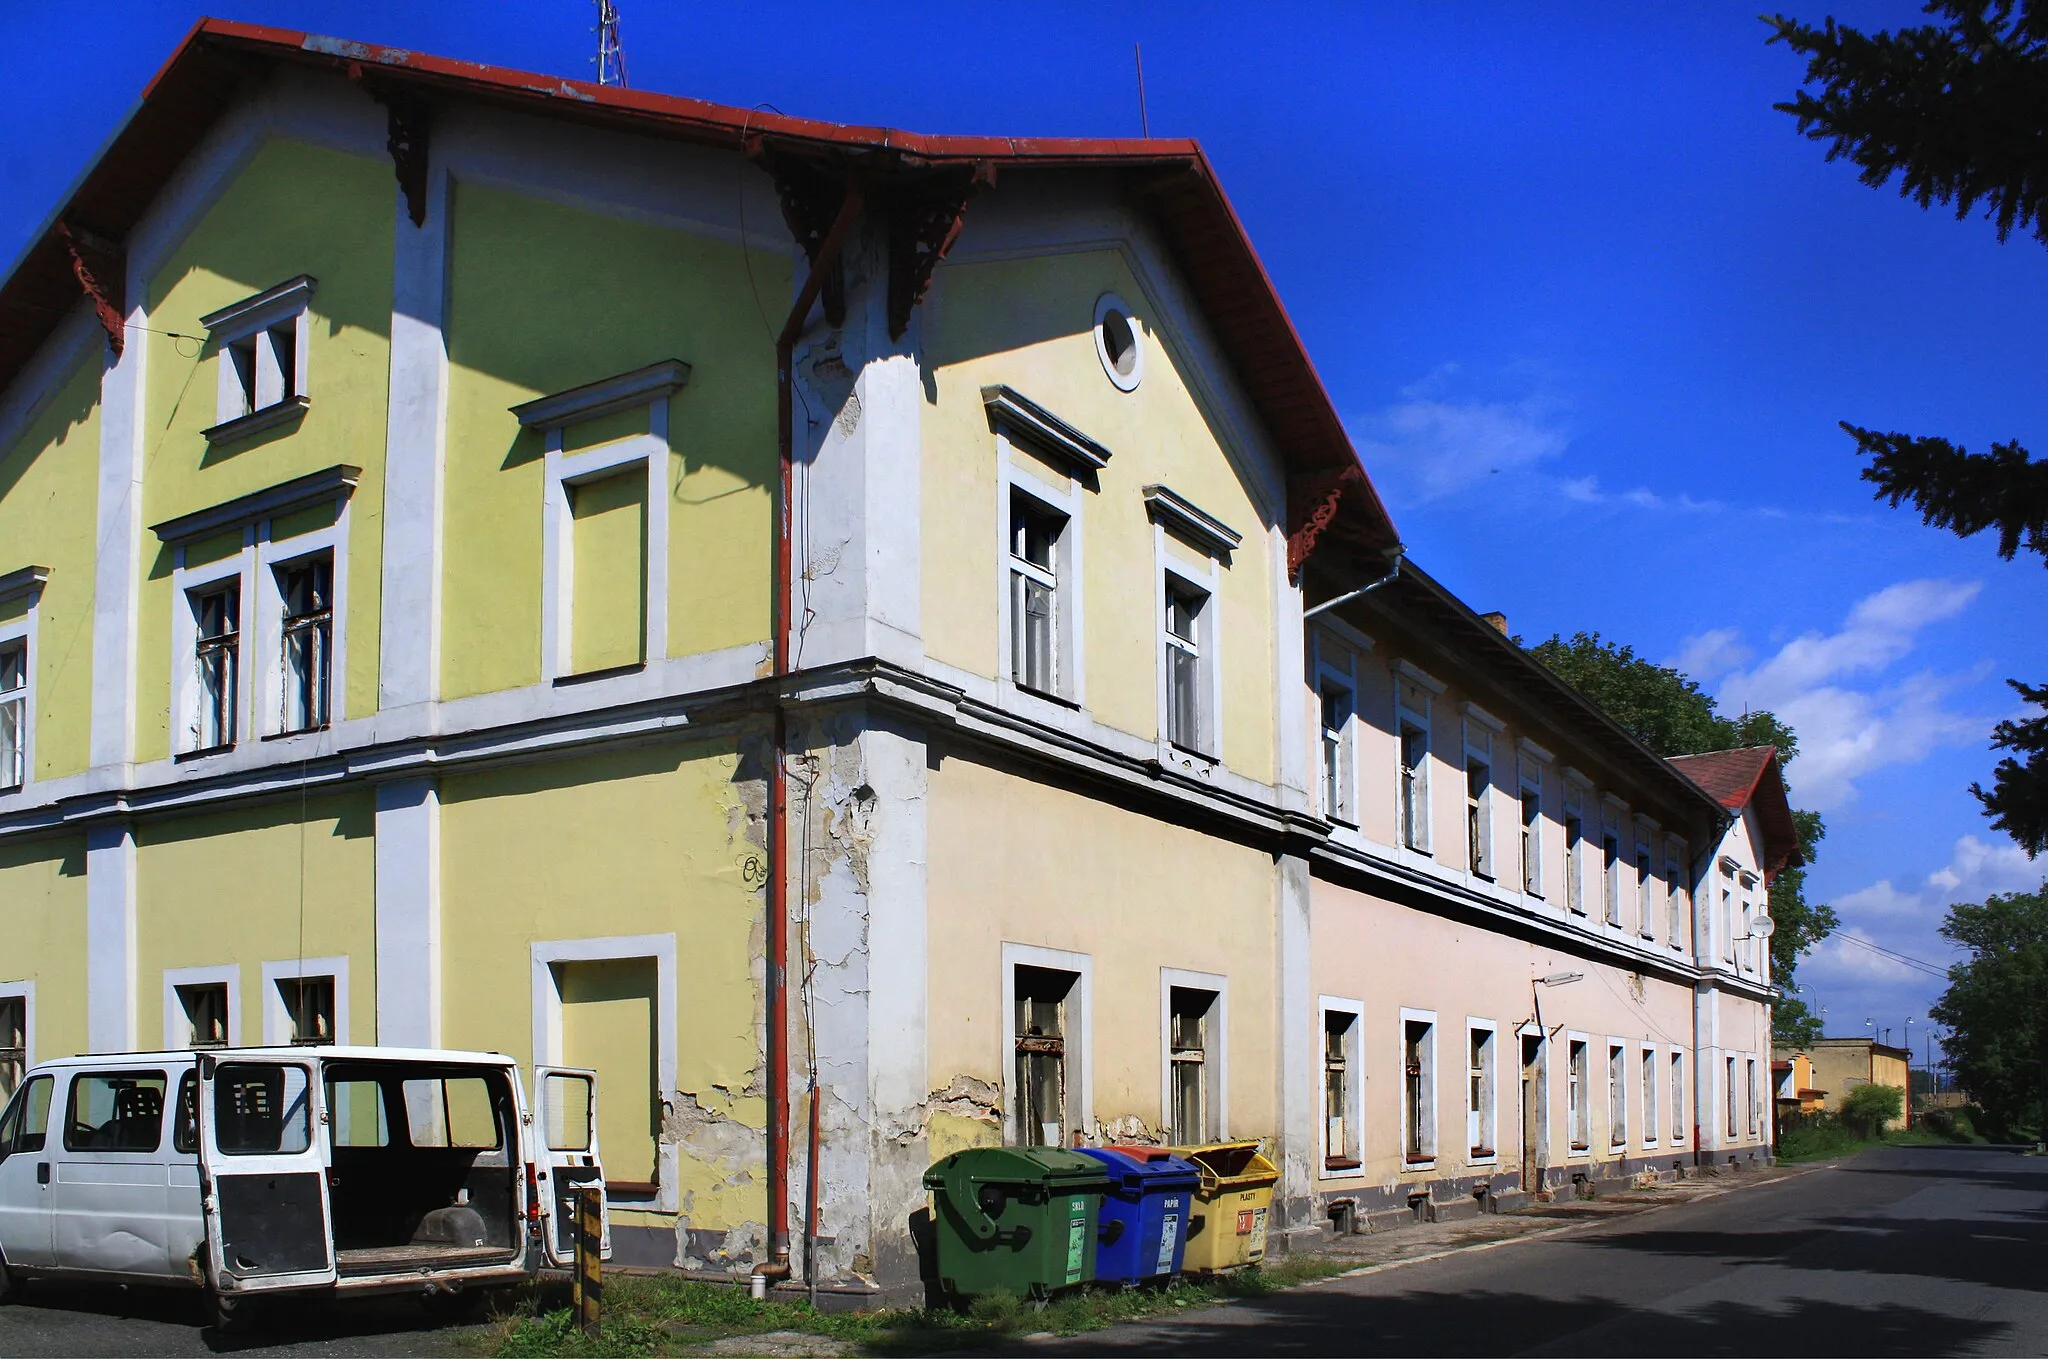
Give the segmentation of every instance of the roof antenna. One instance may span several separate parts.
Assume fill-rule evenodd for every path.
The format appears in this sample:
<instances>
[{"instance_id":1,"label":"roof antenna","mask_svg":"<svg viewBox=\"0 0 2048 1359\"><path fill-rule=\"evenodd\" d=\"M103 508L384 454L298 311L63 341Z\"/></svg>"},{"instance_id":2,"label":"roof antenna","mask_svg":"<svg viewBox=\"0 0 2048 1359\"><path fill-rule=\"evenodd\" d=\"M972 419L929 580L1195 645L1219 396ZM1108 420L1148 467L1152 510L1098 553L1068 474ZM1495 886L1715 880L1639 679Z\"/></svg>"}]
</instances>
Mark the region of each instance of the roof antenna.
<instances>
[{"instance_id":1,"label":"roof antenna","mask_svg":"<svg viewBox=\"0 0 2048 1359\"><path fill-rule=\"evenodd\" d=\"M1141 117L1141 135L1149 140L1149 120L1146 107L1141 45L1134 42L1134 58L1136 66L1137 86Z\"/></svg>"},{"instance_id":2,"label":"roof antenna","mask_svg":"<svg viewBox=\"0 0 2048 1359\"><path fill-rule=\"evenodd\" d=\"M594 58L598 68L598 83L601 87L614 86L624 89L628 86L625 59L618 32L619 18L618 9L614 0L596 0L600 22L595 30L599 39L598 55Z\"/></svg>"}]
</instances>

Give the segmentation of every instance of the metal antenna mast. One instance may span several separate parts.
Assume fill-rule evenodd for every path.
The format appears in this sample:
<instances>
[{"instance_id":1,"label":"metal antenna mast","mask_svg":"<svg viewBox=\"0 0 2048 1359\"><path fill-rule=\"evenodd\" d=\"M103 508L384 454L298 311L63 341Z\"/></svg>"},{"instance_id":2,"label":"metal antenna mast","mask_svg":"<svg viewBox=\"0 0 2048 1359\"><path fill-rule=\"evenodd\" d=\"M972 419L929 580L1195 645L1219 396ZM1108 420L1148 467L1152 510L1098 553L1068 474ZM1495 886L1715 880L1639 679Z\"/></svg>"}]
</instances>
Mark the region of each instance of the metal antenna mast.
<instances>
[{"instance_id":1,"label":"metal antenna mast","mask_svg":"<svg viewBox=\"0 0 2048 1359\"><path fill-rule=\"evenodd\" d=\"M619 36L619 14L615 0L596 0L600 22L596 29L599 39L599 50L595 59L598 69L598 82L600 86L627 87L628 83L625 59Z\"/></svg>"}]
</instances>

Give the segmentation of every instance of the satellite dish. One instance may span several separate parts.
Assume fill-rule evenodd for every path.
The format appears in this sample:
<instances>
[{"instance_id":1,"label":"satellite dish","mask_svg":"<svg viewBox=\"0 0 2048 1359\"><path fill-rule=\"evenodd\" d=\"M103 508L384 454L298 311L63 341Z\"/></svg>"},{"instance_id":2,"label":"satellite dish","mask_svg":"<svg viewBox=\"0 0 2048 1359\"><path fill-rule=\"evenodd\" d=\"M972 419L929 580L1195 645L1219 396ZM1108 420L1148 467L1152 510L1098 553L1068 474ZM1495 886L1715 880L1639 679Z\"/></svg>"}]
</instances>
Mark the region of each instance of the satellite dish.
<instances>
[{"instance_id":1,"label":"satellite dish","mask_svg":"<svg viewBox=\"0 0 2048 1359\"><path fill-rule=\"evenodd\" d=\"M1761 914L1752 918L1750 922L1750 932L1753 937L1766 939L1771 937L1775 930L1775 922L1768 914Z\"/></svg>"}]
</instances>

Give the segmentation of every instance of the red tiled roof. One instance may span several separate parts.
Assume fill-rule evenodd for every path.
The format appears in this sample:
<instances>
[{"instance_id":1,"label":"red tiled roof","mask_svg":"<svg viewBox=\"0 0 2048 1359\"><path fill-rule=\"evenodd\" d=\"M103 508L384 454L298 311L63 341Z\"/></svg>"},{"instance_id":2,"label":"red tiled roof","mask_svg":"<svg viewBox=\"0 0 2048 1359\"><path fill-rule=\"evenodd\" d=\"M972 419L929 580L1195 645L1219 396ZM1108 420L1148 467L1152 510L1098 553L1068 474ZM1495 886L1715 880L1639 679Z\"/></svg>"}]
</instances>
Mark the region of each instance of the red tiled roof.
<instances>
[{"instance_id":1,"label":"red tiled roof","mask_svg":"<svg viewBox=\"0 0 2048 1359\"><path fill-rule=\"evenodd\" d=\"M1294 327L1199 144L1190 139L1053 139L922 135L884 128L849 126L553 77L262 26L203 18L144 91L140 103L0 285L0 390L4 390L81 297L61 228L122 242L200 138L265 68L282 62L337 71L429 98L460 98L617 130L744 152L753 139L785 156L845 160L896 171L987 163L1007 171L1084 167L1123 171L1131 196L1149 210L1282 456L1295 472L1326 487L1336 473L1350 478L1330 535L1356 548L1383 551L1399 542L1386 509L1360 468L1348 436Z\"/></svg>"},{"instance_id":2,"label":"red tiled roof","mask_svg":"<svg viewBox=\"0 0 2048 1359\"><path fill-rule=\"evenodd\" d=\"M1775 746L1760 746L1670 758L1670 763L1730 811L1738 813L1753 806L1763 833L1764 866L1768 874L1805 863Z\"/></svg>"}]
</instances>

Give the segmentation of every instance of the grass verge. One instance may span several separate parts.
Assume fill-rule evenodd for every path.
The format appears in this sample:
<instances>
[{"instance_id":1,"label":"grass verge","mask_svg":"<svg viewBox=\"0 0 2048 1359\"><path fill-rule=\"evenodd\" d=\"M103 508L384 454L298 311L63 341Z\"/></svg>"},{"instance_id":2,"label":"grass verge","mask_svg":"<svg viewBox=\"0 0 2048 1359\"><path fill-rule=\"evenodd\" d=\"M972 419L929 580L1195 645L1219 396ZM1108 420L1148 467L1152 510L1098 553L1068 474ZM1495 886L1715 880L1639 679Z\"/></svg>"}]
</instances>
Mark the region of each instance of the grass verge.
<instances>
[{"instance_id":1,"label":"grass verge","mask_svg":"<svg viewBox=\"0 0 2048 1359\"><path fill-rule=\"evenodd\" d=\"M1965 1134L1960 1131L1946 1134L1924 1127L1893 1131L1876 1138L1867 1138L1838 1122L1826 1121L1790 1129L1783 1133L1777 1147L1777 1160L1796 1163L1836 1159L1876 1146L1919 1146L1981 1143L1986 1140L1973 1132Z\"/></svg>"},{"instance_id":2,"label":"grass verge","mask_svg":"<svg viewBox=\"0 0 2048 1359\"><path fill-rule=\"evenodd\" d=\"M907 1309L852 1313L823 1313L800 1301L753 1301L741 1288L660 1277L615 1274L606 1280L604 1326L598 1339L584 1337L567 1308L567 1285L534 1285L517 1291L469 1344L478 1352L500 1356L687 1355L726 1337L792 1332L838 1343L847 1354L906 1356L994 1348L1029 1333L1075 1334L1177 1311L1251 1297L1339 1273L1355 1263L1301 1254L1216 1279L1182 1280L1164 1287L1118 1290L1086 1288L1037 1307L1003 1292L977 1298L967 1311Z\"/></svg>"}]
</instances>

